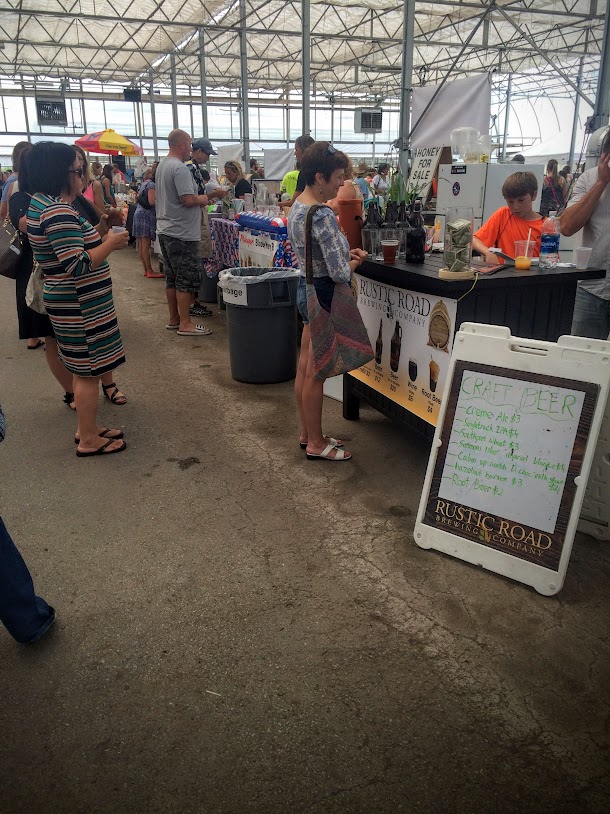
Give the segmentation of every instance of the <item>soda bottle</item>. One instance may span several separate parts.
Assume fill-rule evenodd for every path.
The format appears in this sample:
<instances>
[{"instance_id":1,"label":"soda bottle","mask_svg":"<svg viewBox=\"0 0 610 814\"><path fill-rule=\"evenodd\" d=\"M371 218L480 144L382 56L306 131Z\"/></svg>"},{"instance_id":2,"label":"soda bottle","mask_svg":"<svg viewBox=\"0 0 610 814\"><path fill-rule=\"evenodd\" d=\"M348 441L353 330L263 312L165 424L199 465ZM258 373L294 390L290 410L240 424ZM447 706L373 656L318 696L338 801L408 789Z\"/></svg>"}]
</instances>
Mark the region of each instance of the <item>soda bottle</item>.
<instances>
[{"instance_id":1,"label":"soda bottle","mask_svg":"<svg viewBox=\"0 0 610 814\"><path fill-rule=\"evenodd\" d=\"M552 269L556 267L558 263L559 257L560 223L555 211L550 211L548 216L543 223L541 233L541 246L539 258L539 267Z\"/></svg>"}]
</instances>

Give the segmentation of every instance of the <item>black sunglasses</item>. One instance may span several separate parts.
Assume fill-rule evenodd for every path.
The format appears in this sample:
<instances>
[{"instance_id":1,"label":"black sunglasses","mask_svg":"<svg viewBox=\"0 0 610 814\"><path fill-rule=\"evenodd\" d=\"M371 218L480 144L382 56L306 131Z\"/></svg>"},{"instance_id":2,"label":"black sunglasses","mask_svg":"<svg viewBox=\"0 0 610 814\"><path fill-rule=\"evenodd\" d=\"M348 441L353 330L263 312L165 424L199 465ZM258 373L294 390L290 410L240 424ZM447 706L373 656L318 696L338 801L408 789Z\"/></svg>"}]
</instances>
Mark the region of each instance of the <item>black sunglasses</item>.
<instances>
[{"instance_id":1,"label":"black sunglasses","mask_svg":"<svg viewBox=\"0 0 610 814\"><path fill-rule=\"evenodd\" d=\"M326 155L331 156L332 156L337 153L337 151L330 143L327 147L326 151Z\"/></svg>"},{"instance_id":2,"label":"black sunglasses","mask_svg":"<svg viewBox=\"0 0 610 814\"><path fill-rule=\"evenodd\" d=\"M75 174L82 178L84 176L84 172L83 168L80 168L76 170L72 170L72 169L67 172Z\"/></svg>"}]
</instances>

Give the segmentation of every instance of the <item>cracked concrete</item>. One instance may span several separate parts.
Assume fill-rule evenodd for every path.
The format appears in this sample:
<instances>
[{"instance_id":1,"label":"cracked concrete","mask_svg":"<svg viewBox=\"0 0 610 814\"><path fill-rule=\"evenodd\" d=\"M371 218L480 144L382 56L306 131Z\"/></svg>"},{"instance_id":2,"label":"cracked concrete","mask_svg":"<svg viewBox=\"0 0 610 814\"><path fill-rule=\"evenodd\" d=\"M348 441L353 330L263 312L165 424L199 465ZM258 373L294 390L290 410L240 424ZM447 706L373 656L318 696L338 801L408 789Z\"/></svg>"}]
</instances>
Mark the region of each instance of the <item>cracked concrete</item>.
<instances>
[{"instance_id":1,"label":"cracked concrete","mask_svg":"<svg viewBox=\"0 0 610 814\"><path fill-rule=\"evenodd\" d=\"M412 533L429 448L366 408L359 423L344 422L338 403L325 404L326 431L349 440L355 460L340 467L307 462L298 447L290 383L264 387L239 384L230 377L224 316L209 319L214 335L194 342L163 331L166 314L162 282L144 279L131 249L113 259L115 295L129 362L115 376L130 398L125 408L99 403L102 422L125 429L129 450L110 459L76 460L71 439L74 423L38 353L17 344L12 284L0 277L0 396L9 420L9 437L0 449L0 511L28 561L40 592L58 609L57 628L37 646L24 650L0 635L0 814L160 813L253 814L383 814L431 812L538 812L596 814L610 809L610 684L609 629L610 547L578 534L563 591L553 598L413 544Z\"/></svg>"}]
</instances>

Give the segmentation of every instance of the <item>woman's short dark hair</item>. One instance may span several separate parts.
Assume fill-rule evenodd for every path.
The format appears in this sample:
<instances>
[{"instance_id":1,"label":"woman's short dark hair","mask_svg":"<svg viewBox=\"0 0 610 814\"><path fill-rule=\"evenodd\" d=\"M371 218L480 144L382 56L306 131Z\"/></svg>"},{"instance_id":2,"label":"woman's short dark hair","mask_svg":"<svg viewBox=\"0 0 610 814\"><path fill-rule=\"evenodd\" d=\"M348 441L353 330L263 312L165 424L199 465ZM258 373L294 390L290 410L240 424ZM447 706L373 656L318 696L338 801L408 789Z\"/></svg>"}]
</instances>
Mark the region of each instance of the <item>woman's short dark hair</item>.
<instances>
[{"instance_id":1,"label":"woman's short dark hair","mask_svg":"<svg viewBox=\"0 0 610 814\"><path fill-rule=\"evenodd\" d=\"M315 182L317 173L321 173L325 180L329 181L332 174L338 169L346 170L348 166L348 158L344 153L337 150L327 141L320 141L313 144L305 150L302 157L300 171L304 176L306 186L313 186Z\"/></svg>"},{"instance_id":2,"label":"woman's short dark hair","mask_svg":"<svg viewBox=\"0 0 610 814\"><path fill-rule=\"evenodd\" d=\"M69 145L53 142L39 142L32 147L27 156L27 182L29 187L27 191L33 194L38 192L53 196L57 196L70 189L69 172L77 156L75 149Z\"/></svg>"},{"instance_id":3,"label":"woman's short dark hair","mask_svg":"<svg viewBox=\"0 0 610 814\"><path fill-rule=\"evenodd\" d=\"M389 170L389 164L385 163L381 164L378 167L377 173L380 174L384 171L387 170Z\"/></svg>"},{"instance_id":4,"label":"woman's short dark hair","mask_svg":"<svg viewBox=\"0 0 610 814\"><path fill-rule=\"evenodd\" d=\"M103 166L102 175L112 181L113 172L112 171L112 165L108 164L107 164Z\"/></svg>"},{"instance_id":5,"label":"woman's short dark hair","mask_svg":"<svg viewBox=\"0 0 610 814\"><path fill-rule=\"evenodd\" d=\"M295 147L303 151L304 151L316 142L310 135L300 135L295 141Z\"/></svg>"},{"instance_id":6,"label":"woman's short dark hair","mask_svg":"<svg viewBox=\"0 0 610 814\"><path fill-rule=\"evenodd\" d=\"M206 183L210 181L210 174L208 170L206 169L200 169L201 176L204 181Z\"/></svg>"}]
</instances>

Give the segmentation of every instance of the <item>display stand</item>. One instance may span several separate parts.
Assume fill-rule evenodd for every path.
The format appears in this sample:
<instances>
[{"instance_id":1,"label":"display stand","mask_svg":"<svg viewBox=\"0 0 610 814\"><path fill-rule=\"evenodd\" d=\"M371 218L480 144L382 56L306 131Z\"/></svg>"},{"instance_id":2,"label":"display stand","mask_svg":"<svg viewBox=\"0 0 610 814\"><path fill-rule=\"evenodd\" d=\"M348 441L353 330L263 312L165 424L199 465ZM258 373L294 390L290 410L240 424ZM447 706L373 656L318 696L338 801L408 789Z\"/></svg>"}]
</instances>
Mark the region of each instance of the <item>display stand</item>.
<instances>
[{"instance_id":1,"label":"display stand","mask_svg":"<svg viewBox=\"0 0 610 814\"><path fill-rule=\"evenodd\" d=\"M605 413L602 422L600 432L584 498L578 529L583 532L592 536L599 540L610 541L610 398L606 405ZM586 349L591 345L591 340L583 338L579 340L573 336L573 342L579 341ZM604 345L606 352L610 354L610 341L599 343Z\"/></svg>"},{"instance_id":2,"label":"display stand","mask_svg":"<svg viewBox=\"0 0 610 814\"><path fill-rule=\"evenodd\" d=\"M563 584L610 387L610 356L605 342L563 336L555 343L512 337L508 328L467 322L456 335L452 358L415 527L415 541L421 548L433 548L529 585L545 596L556 594Z\"/></svg>"}]
</instances>

